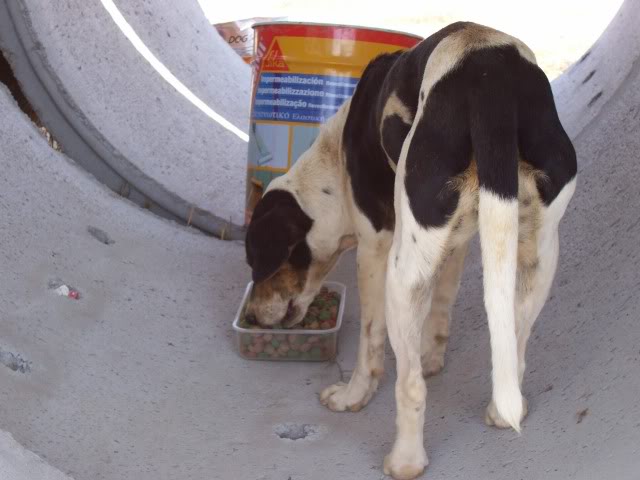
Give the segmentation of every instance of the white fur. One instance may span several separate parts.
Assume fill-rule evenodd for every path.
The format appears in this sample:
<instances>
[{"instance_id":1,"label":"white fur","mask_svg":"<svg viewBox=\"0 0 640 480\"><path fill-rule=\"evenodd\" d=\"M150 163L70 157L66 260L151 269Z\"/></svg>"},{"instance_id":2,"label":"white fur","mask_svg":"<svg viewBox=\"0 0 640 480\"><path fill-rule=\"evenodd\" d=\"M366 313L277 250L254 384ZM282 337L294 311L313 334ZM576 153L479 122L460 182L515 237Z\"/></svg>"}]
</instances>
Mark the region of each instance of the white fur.
<instances>
[{"instance_id":1,"label":"white fur","mask_svg":"<svg viewBox=\"0 0 640 480\"><path fill-rule=\"evenodd\" d=\"M386 330L384 312L384 288L387 254L391 240L391 233L383 231L378 234L368 225L369 235L358 245L357 258L358 284L360 293L361 325L357 363L348 385L340 382L325 389L321 394L321 402L333 411L358 411L366 405L376 390L384 369L384 347L386 339Z\"/></svg>"},{"instance_id":2,"label":"white fur","mask_svg":"<svg viewBox=\"0 0 640 480\"><path fill-rule=\"evenodd\" d=\"M486 190L481 190L479 197L479 227L482 250L482 258L484 281L484 296L491 339L493 374L493 400L501 417L518 432L523 408L518 379L518 362L515 320L515 299L518 243L518 201L514 199L506 200Z\"/></svg>"}]
</instances>

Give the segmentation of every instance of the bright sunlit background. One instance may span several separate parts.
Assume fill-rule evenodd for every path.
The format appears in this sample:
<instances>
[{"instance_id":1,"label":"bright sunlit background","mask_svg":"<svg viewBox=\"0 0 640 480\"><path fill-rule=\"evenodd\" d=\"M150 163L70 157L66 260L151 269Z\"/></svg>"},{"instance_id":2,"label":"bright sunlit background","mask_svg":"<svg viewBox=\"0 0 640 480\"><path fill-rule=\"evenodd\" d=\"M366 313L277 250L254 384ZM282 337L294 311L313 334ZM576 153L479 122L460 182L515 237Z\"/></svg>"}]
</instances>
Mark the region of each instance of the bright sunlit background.
<instances>
[{"instance_id":1,"label":"bright sunlit background","mask_svg":"<svg viewBox=\"0 0 640 480\"><path fill-rule=\"evenodd\" d=\"M292 21L305 21L349 24L399 30L426 36L456 20L470 20L493 27L520 38L534 50L540 65L550 78L554 78L580 57L597 39L621 6L622 0L600 0L596 2L581 0L483 0L444 0L440 1L416 0L315 0L248 0L233 2L222 2L218 0L199 0L205 14L212 24L255 17L278 17L285 16Z\"/></svg>"}]
</instances>

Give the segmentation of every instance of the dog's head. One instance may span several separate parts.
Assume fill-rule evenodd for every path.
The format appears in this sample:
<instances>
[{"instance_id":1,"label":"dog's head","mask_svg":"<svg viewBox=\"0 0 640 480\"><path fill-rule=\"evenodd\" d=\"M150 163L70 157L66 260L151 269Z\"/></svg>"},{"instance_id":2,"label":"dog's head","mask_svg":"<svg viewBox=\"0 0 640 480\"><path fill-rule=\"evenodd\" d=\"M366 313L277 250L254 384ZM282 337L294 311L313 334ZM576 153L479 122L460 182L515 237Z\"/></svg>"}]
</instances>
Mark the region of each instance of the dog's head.
<instances>
[{"instance_id":1,"label":"dog's head","mask_svg":"<svg viewBox=\"0 0 640 480\"><path fill-rule=\"evenodd\" d=\"M266 193L256 206L249 225L246 238L246 249L247 261L252 270L254 286L246 311L247 322L268 326L281 323L285 326L292 326L302 321L311 302L320 289L324 279L334 265L340 254L345 248L345 242L338 241L334 252L319 251L308 238L315 221L305 213L291 193L283 190L273 190Z\"/></svg>"}]
</instances>

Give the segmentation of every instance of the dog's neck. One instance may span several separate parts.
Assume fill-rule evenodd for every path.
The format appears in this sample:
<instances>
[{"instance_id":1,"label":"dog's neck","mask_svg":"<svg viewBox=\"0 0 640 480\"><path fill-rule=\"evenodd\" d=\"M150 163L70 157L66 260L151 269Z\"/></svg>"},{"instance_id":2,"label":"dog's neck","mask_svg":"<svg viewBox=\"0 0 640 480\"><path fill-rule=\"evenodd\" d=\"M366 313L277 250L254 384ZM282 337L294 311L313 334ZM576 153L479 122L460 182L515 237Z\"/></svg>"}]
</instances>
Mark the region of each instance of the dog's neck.
<instances>
[{"instance_id":1,"label":"dog's neck","mask_svg":"<svg viewBox=\"0 0 640 480\"><path fill-rule=\"evenodd\" d=\"M342 147L342 135L349 108L350 100L347 100L333 117L323 124L314 143L298 160L286 175L277 178L271 182L268 190L277 189L288 191L294 196L303 210L319 225L314 225L307 240L314 243L317 251L335 252L336 248L342 250L350 248L355 230L351 213L351 198L344 154Z\"/></svg>"}]
</instances>

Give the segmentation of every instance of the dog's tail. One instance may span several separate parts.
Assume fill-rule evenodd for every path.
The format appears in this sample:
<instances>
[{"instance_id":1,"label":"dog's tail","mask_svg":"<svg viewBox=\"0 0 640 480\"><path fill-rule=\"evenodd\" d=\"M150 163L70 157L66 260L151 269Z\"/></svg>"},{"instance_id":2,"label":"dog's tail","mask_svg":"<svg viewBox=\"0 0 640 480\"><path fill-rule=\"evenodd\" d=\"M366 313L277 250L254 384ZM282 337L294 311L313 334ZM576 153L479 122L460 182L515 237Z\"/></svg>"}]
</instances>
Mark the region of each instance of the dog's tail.
<instances>
[{"instance_id":1,"label":"dog's tail","mask_svg":"<svg viewBox=\"0 0 640 480\"><path fill-rule=\"evenodd\" d=\"M470 52L468 61L477 68L470 78L469 99L471 140L477 166L480 188L478 209L484 284L484 298L491 340L492 361L493 399L497 411L503 420L519 432L523 406L519 382L515 314L518 235L518 149L517 86L512 64L508 64L504 55L493 49Z\"/></svg>"}]
</instances>

